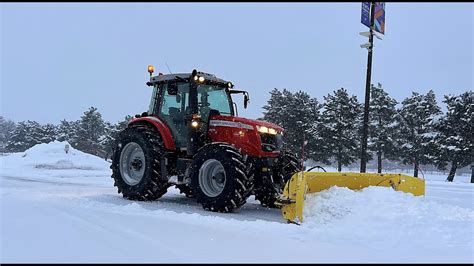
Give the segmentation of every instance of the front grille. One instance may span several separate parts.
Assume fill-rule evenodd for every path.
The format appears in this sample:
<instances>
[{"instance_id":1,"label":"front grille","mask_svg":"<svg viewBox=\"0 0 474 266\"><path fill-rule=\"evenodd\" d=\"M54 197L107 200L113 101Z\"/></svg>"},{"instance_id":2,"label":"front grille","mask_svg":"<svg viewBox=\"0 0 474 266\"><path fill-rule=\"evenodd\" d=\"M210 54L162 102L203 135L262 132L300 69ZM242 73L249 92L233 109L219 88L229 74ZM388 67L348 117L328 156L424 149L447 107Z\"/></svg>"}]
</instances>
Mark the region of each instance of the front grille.
<instances>
[{"instance_id":1,"label":"front grille","mask_svg":"<svg viewBox=\"0 0 474 266\"><path fill-rule=\"evenodd\" d=\"M282 135L280 134L273 135L271 134L260 134L262 146L262 150L266 152L278 151L281 149L282 143Z\"/></svg>"}]
</instances>

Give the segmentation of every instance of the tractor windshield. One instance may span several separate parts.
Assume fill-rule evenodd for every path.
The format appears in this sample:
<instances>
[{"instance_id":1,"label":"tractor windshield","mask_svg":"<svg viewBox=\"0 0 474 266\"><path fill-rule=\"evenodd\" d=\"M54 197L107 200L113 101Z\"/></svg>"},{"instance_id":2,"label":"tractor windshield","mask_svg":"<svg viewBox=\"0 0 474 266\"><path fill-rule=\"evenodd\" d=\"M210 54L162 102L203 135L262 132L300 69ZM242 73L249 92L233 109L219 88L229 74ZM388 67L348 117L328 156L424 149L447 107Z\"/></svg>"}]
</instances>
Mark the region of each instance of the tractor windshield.
<instances>
[{"instance_id":1,"label":"tractor windshield","mask_svg":"<svg viewBox=\"0 0 474 266\"><path fill-rule=\"evenodd\" d=\"M228 93L224 87L212 85L203 84L198 86L198 100L199 112L204 119L208 118L209 112L212 108L217 111L222 115L233 115L232 102Z\"/></svg>"}]
</instances>

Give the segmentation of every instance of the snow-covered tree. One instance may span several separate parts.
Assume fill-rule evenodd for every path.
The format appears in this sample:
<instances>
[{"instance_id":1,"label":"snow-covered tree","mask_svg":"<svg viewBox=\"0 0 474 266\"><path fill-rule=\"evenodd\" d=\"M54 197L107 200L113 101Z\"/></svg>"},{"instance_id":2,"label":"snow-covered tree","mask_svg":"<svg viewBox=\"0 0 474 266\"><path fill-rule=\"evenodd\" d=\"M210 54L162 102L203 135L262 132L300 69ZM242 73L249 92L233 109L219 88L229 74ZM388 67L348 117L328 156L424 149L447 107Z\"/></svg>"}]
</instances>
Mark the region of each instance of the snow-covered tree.
<instances>
[{"instance_id":1,"label":"snow-covered tree","mask_svg":"<svg viewBox=\"0 0 474 266\"><path fill-rule=\"evenodd\" d=\"M43 143L48 143L53 141L56 140L57 136L57 128L55 125L48 123L49 124L41 125L39 135L40 133L40 142Z\"/></svg>"},{"instance_id":2,"label":"snow-covered tree","mask_svg":"<svg viewBox=\"0 0 474 266\"><path fill-rule=\"evenodd\" d=\"M319 111L321 107L316 98L311 98L306 92L300 91L293 93L285 89L282 91L275 89L270 92L271 97L263 108L265 110L263 119L270 122L280 125L284 128L283 138L283 142L286 149L294 153L299 157L302 151L303 139L308 140L308 148L313 147L314 149L315 142L312 136L311 130L314 126L315 123L318 123L320 114ZM309 156L315 156L315 153L304 151Z\"/></svg>"},{"instance_id":3,"label":"snow-covered tree","mask_svg":"<svg viewBox=\"0 0 474 266\"><path fill-rule=\"evenodd\" d=\"M411 96L402 101L402 105L398 112L397 118L398 122L397 128L398 134L396 144L400 149L400 156L404 164L409 164L414 166L414 176L418 177L419 166L422 164L431 164L435 162L439 149L435 139L437 134L434 128L432 121L440 117L441 111L436 101L434 92L431 90L425 95L413 92Z\"/></svg>"},{"instance_id":4,"label":"snow-covered tree","mask_svg":"<svg viewBox=\"0 0 474 266\"><path fill-rule=\"evenodd\" d=\"M122 131L127 128L128 125L130 121L130 120L134 117L130 115L126 115L124 119L125 120L119 121L119 122L116 126L116 135L113 137L117 137L118 133Z\"/></svg>"},{"instance_id":5,"label":"snow-covered tree","mask_svg":"<svg viewBox=\"0 0 474 266\"><path fill-rule=\"evenodd\" d=\"M74 143L75 147L76 148L84 152L92 154L99 156L104 156L104 151L101 144L103 140L105 133L105 123L100 114L95 107L90 107L81 117L77 130L77 138Z\"/></svg>"},{"instance_id":6,"label":"snow-covered tree","mask_svg":"<svg viewBox=\"0 0 474 266\"><path fill-rule=\"evenodd\" d=\"M377 163L378 173L382 173L382 158L391 159L396 159L396 149L394 141L396 137L395 130L396 122L395 124L396 107L397 101L389 96L384 90L379 82L378 87L372 86L371 94L369 118L369 130L368 147L370 151L374 152L377 158Z\"/></svg>"},{"instance_id":7,"label":"snow-covered tree","mask_svg":"<svg viewBox=\"0 0 474 266\"><path fill-rule=\"evenodd\" d=\"M275 88L270 93L270 97L265 106L263 106L264 111L263 114L264 115L263 119L270 122L283 126L283 124L286 119L284 114L287 111L284 93L282 92L291 93L284 89L283 88L283 92Z\"/></svg>"},{"instance_id":8,"label":"snow-covered tree","mask_svg":"<svg viewBox=\"0 0 474 266\"><path fill-rule=\"evenodd\" d=\"M12 121L8 119L6 119L2 116L0 116L0 152L5 152L6 150L6 146L11 138L16 127L16 124Z\"/></svg>"},{"instance_id":9,"label":"snow-covered tree","mask_svg":"<svg viewBox=\"0 0 474 266\"><path fill-rule=\"evenodd\" d=\"M117 139L119 133L125 129L128 125L129 122L132 118L132 116L128 115L123 120L114 125L108 122L106 122L106 127L104 139L102 144L106 154L105 157L108 158L112 155L113 147L115 143L116 137Z\"/></svg>"},{"instance_id":10,"label":"snow-covered tree","mask_svg":"<svg viewBox=\"0 0 474 266\"><path fill-rule=\"evenodd\" d=\"M452 164L446 181L453 182L457 168L461 168L470 165L474 173L473 161L474 131L473 124L474 102L473 104L474 92L470 91L457 96L450 95L446 95L443 102L447 104L447 113L438 120L433 123L439 134L436 138L440 148L436 163L439 168L446 169L448 162ZM474 183L474 179L470 181Z\"/></svg>"},{"instance_id":11,"label":"snow-covered tree","mask_svg":"<svg viewBox=\"0 0 474 266\"><path fill-rule=\"evenodd\" d=\"M78 138L77 134L80 122L81 121L68 121L64 119L65 120L61 120L59 125L57 129L57 140L60 141L68 141L71 145L76 146L76 142Z\"/></svg>"},{"instance_id":12,"label":"snow-covered tree","mask_svg":"<svg viewBox=\"0 0 474 266\"><path fill-rule=\"evenodd\" d=\"M325 154L333 158L337 163L338 171L341 171L343 165L349 165L360 157L360 147L359 149L360 137L361 105L358 102L356 96L349 96L346 89L342 88L324 97L323 109L320 126L320 141Z\"/></svg>"},{"instance_id":13,"label":"snow-covered tree","mask_svg":"<svg viewBox=\"0 0 474 266\"><path fill-rule=\"evenodd\" d=\"M37 144L42 143L42 131L41 126L38 122L29 120L27 121L19 122L16 127L7 145L6 150L13 152L21 152L26 150L32 147Z\"/></svg>"},{"instance_id":14,"label":"snow-covered tree","mask_svg":"<svg viewBox=\"0 0 474 266\"><path fill-rule=\"evenodd\" d=\"M107 121L108 122L104 122L105 126L104 135L99 138L101 146L105 153L103 157L107 159L112 151L114 138L113 135L115 135L115 129L116 125L114 125L111 123Z\"/></svg>"}]
</instances>

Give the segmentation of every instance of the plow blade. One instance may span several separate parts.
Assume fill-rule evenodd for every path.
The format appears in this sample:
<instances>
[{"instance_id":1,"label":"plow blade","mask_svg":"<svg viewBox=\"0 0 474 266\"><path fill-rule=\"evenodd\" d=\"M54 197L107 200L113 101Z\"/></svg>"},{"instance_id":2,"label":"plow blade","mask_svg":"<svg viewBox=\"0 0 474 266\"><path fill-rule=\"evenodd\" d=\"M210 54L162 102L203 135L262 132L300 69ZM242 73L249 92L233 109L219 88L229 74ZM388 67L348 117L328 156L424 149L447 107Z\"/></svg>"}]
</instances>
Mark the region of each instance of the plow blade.
<instances>
[{"instance_id":1,"label":"plow blade","mask_svg":"<svg viewBox=\"0 0 474 266\"><path fill-rule=\"evenodd\" d=\"M283 193L276 203L281 206L283 218L289 222L298 223L303 223L303 211L305 195L308 193L316 193L328 189L333 186L344 187L354 190L359 190L371 186L376 186L391 187L395 190L410 193L416 196L420 196L425 194L425 181L422 179L400 174L355 173L304 172L299 172L294 174L286 184Z\"/></svg>"}]
</instances>

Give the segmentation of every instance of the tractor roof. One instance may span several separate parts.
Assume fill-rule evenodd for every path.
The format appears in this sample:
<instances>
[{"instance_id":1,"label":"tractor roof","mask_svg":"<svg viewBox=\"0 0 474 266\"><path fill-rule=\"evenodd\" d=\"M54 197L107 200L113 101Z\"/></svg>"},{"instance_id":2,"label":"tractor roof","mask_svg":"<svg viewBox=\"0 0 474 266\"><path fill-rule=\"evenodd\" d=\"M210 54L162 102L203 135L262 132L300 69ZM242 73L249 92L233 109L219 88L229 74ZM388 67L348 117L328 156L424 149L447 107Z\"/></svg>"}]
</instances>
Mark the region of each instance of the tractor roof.
<instances>
[{"instance_id":1,"label":"tractor roof","mask_svg":"<svg viewBox=\"0 0 474 266\"><path fill-rule=\"evenodd\" d=\"M179 80L179 78L186 79L190 78L191 74L192 73L179 73L175 74L164 74L152 77L150 81L154 83L157 82L164 82L174 80L178 77ZM208 80L219 83L223 83L225 84L229 82L219 78L218 79L215 75L202 72L201 72L196 73L200 76L202 76L207 80Z\"/></svg>"}]
</instances>

